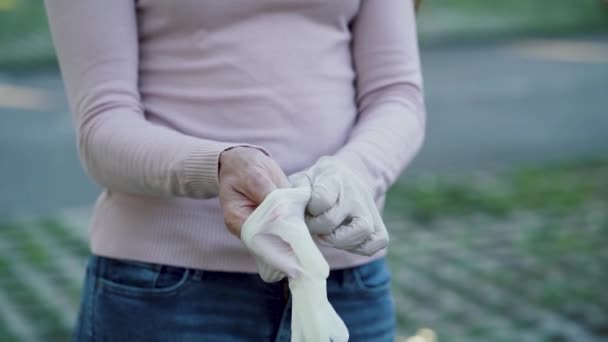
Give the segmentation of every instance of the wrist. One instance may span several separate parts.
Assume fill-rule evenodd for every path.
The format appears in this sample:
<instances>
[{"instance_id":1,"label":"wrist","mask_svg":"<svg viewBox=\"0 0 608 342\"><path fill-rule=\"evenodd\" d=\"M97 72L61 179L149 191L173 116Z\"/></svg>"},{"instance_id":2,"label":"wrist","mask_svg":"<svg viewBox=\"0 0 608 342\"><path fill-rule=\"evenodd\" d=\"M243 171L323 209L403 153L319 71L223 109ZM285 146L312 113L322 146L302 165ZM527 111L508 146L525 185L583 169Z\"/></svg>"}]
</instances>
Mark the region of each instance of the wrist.
<instances>
[{"instance_id":1,"label":"wrist","mask_svg":"<svg viewBox=\"0 0 608 342\"><path fill-rule=\"evenodd\" d=\"M261 153L267 156L269 156L268 152L262 148L256 146L244 145L236 145L228 148L221 152L218 159L218 180L221 174L222 165L230 165L233 161L241 159L245 159L245 155L246 156L257 153Z\"/></svg>"}]
</instances>

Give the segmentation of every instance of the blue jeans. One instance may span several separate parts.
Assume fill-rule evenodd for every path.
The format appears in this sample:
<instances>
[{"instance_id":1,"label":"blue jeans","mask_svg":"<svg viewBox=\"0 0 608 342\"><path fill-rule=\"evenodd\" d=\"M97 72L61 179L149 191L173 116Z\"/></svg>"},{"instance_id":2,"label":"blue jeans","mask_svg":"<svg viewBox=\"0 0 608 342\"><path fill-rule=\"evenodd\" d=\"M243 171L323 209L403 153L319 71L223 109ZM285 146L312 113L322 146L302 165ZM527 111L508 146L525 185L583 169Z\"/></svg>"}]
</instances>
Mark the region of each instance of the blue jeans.
<instances>
[{"instance_id":1,"label":"blue jeans","mask_svg":"<svg viewBox=\"0 0 608 342\"><path fill-rule=\"evenodd\" d=\"M88 264L80 312L74 337L74 341L204 341L208 342L265 341L290 341L290 300L286 281L270 284L264 283L257 274L252 274L206 271L137 262L123 261L93 255ZM393 302L390 290L390 273L383 258L365 265L348 269L332 271L327 281L329 300L348 327L352 342L394 342L395 319Z\"/></svg>"}]
</instances>

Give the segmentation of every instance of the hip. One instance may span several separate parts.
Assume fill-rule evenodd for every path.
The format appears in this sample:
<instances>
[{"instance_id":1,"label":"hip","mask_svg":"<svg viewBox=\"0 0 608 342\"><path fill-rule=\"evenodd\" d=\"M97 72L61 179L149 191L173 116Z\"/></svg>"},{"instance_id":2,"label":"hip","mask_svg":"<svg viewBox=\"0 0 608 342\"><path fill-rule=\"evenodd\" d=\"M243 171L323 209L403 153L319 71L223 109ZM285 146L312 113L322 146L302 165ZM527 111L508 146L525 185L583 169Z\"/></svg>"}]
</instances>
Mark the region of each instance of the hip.
<instances>
[{"instance_id":1,"label":"hip","mask_svg":"<svg viewBox=\"0 0 608 342\"><path fill-rule=\"evenodd\" d=\"M290 301L285 280L273 284L264 283L257 274L247 273L208 271L196 269L114 259L92 255L89 261L78 324L75 334L76 341L108 341L119 340L142 341L202 340L209 341L288 341ZM390 273L383 258L360 266L332 271L327 280L328 298L351 332L351 341L392 341L394 328L394 311L390 288Z\"/></svg>"}]
</instances>

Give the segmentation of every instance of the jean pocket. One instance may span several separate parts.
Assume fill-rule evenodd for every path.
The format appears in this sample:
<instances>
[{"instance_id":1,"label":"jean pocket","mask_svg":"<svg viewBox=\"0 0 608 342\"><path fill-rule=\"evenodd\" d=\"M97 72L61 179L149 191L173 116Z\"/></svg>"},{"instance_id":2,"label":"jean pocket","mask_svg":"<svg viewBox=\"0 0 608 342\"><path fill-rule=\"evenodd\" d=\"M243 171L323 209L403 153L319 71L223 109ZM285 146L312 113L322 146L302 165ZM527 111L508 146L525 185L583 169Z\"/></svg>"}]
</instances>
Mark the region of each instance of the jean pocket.
<instances>
[{"instance_id":1,"label":"jean pocket","mask_svg":"<svg viewBox=\"0 0 608 342\"><path fill-rule=\"evenodd\" d=\"M352 271L355 282L357 286L360 290L371 291L382 291L388 289L390 286L391 276L390 271L386 262L383 258L370 263L353 268Z\"/></svg>"},{"instance_id":2,"label":"jean pocket","mask_svg":"<svg viewBox=\"0 0 608 342\"><path fill-rule=\"evenodd\" d=\"M98 278L100 291L114 294L134 297L155 296L168 296L177 294L188 282L190 275L190 270L186 268L161 265L132 261L114 259L103 257L99 257Z\"/></svg>"}]
</instances>

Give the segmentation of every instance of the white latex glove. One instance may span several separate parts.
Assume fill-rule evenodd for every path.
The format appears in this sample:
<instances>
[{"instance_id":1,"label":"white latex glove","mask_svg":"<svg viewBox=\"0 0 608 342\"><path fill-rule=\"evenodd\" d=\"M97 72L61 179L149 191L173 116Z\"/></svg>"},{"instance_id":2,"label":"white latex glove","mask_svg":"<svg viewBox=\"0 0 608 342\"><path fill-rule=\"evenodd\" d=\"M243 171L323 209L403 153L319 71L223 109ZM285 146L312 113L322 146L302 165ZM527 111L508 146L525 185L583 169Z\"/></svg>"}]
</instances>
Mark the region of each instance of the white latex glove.
<instances>
[{"instance_id":1,"label":"white latex glove","mask_svg":"<svg viewBox=\"0 0 608 342\"><path fill-rule=\"evenodd\" d=\"M310 198L310 186L291 190L289 196L282 202L277 199L282 192L275 190L268 195L262 203L252 212L243 225L241 231L241 239L255 257L258 272L263 280L271 283L283 279L286 275L290 278L297 278L301 276L302 269L290 243L284 239L284 231L293 230L295 225L297 230L298 216L303 218L305 208ZM299 220L304 224L303 219Z\"/></svg>"},{"instance_id":2,"label":"white latex glove","mask_svg":"<svg viewBox=\"0 0 608 342\"><path fill-rule=\"evenodd\" d=\"M254 253L259 274L264 281L270 283L276 282L284 278L286 275L291 278L296 278L299 274L301 270L297 261L292 254L291 247L275 235L269 234L263 234L262 229L270 229L270 225L268 226L255 229L257 231L255 241L250 237L251 241L245 242L243 234L241 230L241 238L248 248ZM292 188L297 188L304 189L297 193L293 192L285 199L290 208L284 211L290 217L295 218L299 218L301 208L303 217L306 206L310 200L311 194L310 181L303 175L294 175L289 179ZM267 221L265 221L261 210L255 209L258 213L252 218L246 220L249 226L255 226ZM254 229L248 228L250 232Z\"/></svg>"},{"instance_id":3,"label":"white latex glove","mask_svg":"<svg viewBox=\"0 0 608 342\"><path fill-rule=\"evenodd\" d=\"M306 223L311 233L317 236L319 243L358 254L370 256L386 247L389 241L388 233L370 191L365 183L347 167L333 157L322 157L317 163L308 169L290 176L289 179L292 183L306 175L312 187L312 193L310 201L307 207Z\"/></svg>"},{"instance_id":4,"label":"white latex glove","mask_svg":"<svg viewBox=\"0 0 608 342\"><path fill-rule=\"evenodd\" d=\"M274 268L287 274L292 301L292 311L291 342L348 342L348 330L327 299L326 280L329 274L329 266L314 242L304 221L304 213L311 194L310 187L306 184L302 187L273 190L246 220L241 231L241 239L255 256L260 274L266 280L272 272L268 274L264 273Z\"/></svg>"}]
</instances>

